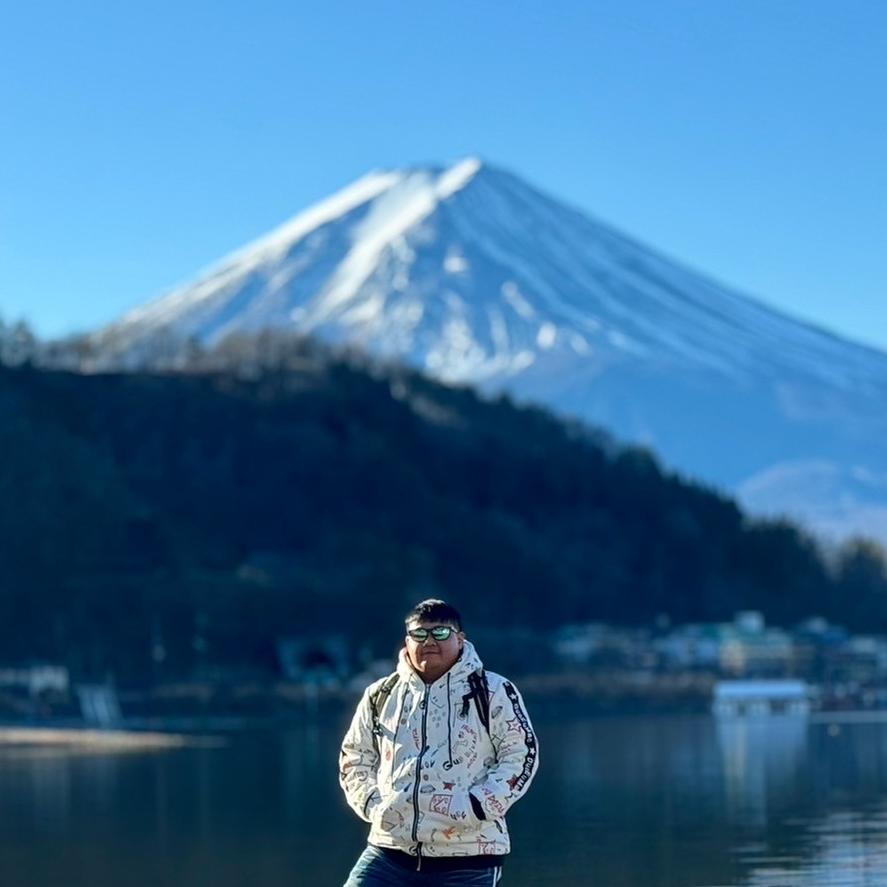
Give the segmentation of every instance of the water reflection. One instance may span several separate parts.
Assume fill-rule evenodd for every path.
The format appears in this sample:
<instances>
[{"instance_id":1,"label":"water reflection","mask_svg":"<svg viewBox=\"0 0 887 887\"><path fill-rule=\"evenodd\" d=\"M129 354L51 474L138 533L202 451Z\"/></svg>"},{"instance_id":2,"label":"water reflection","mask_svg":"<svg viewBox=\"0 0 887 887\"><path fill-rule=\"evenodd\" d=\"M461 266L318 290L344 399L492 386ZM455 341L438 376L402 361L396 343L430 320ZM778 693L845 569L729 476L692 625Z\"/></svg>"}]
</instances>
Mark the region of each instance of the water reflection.
<instances>
[{"instance_id":1,"label":"water reflection","mask_svg":"<svg viewBox=\"0 0 887 887\"><path fill-rule=\"evenodd\" d=\"M748 850L743 861L751 870L744 883L750 887L796 887L819 887L823 885L849 887L881 887L887 883L887 803L878 809L869 811L839 812L827 815L821 820L807 824L800 836L804 844L803 853L795 856L790 854L774 855L765 847Z\"/></svg>"},{"instance_id":2,"label":"water reflection","mask_svg":"<svg viewBox=\"0 0 887 887\"><path fill-rule=\"evenodd\" d=\"M538 723L543 758L536 785L510 818L516 846L504 881L510 887L724 887L762 887L887 884L887 724L827 724L787 718L722 721L709 717L581 719L553 717ZM0 749L0 884L65 885L69 887L159 887L186 884L190 887L338 887L366 837L363 828L345 807L335 780L340 724L239 735L225 749L194 748L147 754L85 754L56 749Z\"/></svg>"},{"instance_id":3,"label":"water reflection","mask_svg":"<svg viewBox=\"0 0 887 887\"><path fill-rule=\"evenodd\" d=\"M768 795L784 797L797 781L807 748L808 722L807 717L792 715L775 715L759 717L723 717L715 719L717 738L723 761L723 774L728 817L736 823L750 826L765 827L768 820Z\"/></svg>"},{"instance_id":4,"label":"water reflection","mask_svg":"<svg viewBox=\"0 0 887 887\"><path fill-rule=\"evenodd\" d=\"M726 799L730 823L756 827L760 840L738 844L733 852L744 872L741 883L750 887L776 887L834 885L887 885L887 801L884 797L887 735L881 725L843 725L826 721L810 725L798 717L724 721L718 724L718 737L725 763Z\"/></svg>"}]
</instances>

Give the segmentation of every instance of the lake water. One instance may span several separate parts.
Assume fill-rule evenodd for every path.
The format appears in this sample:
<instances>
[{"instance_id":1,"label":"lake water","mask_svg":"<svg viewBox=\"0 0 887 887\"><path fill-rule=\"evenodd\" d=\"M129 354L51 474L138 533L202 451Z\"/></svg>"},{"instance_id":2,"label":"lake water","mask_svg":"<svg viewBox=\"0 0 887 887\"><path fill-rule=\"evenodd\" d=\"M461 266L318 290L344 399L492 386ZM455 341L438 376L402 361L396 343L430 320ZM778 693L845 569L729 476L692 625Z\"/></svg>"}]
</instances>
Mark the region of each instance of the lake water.
<instances>
[{"instance_id":1,"label":"lake water","mask_svg":"<svg viewBox=\"0 0 887 887\"><path fill-rule=\"evenodd\" d=\"M516 848L505 869L505 887L552 885L604 885L608 887L665 887L887 885L887 724L781 718L723 723L701 717L538 719L542 766L533 788L509 817ZM364 828L344 805L335 779L340 723L293 729L236 734L223 746L152 752L101 754L42 748L0 748L0 884L16 887L166 887L339 887L364 843Z\"/></svg>"}]
</instances>

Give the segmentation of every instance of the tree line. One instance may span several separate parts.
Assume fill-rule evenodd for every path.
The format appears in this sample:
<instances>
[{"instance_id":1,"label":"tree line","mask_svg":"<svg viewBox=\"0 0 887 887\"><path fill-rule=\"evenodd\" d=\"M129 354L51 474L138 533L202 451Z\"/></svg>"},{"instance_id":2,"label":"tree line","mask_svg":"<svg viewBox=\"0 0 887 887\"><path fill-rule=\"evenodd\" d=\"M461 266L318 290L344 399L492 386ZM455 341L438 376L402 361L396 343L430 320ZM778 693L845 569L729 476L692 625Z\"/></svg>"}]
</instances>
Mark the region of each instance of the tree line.
<instances>
[{"instance_id":1,"label":"tree line","mask_svg":"<svg viewBox=\"0 0 887 887\"><path fill-rule=\"evenodd\" d=\"M856 630L887 631L887 570L882 550L874 543L858 539L828 553L799 528L787 522L750 519L728 496L664 471L651 452L617 444L604 432L499 398L486 400L468 388L442 386L406 369L378 364L280 334L231 337L212 351L193 346L174 371L79 373L21 363L0 368L0 660L57 659L85 677L113 672L122 679L146 682L219 666L273 671L277 638L342 634L361 647L389 653L401 614L418 598L436 595L453 599L475 625L541 629L576 621L601 620L625 624L723 620L742 608L760 609L771 622L787 625L817 613Z\"/></svg>"}]
</instances>

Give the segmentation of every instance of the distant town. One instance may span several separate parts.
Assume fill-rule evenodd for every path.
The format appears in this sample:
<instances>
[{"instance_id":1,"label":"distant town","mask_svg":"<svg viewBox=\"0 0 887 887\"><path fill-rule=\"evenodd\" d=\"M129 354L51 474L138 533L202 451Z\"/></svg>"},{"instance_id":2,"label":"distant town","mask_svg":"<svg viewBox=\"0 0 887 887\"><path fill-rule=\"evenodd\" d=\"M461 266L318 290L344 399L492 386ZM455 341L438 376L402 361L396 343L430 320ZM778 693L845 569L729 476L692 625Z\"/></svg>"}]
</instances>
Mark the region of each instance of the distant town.
<instances>
[{"instance_id":1,"label":"distant town","mask_svg":"<svg viewBox=\"0 0 887 887\"><path fill-rule=\"evenodd\" d=\"M719 714L753 715L845 710L887 710L887 636L854 634L817 616L791 628L768 626L759 611L743 611L728 622L671 625L664 616L651 627L623 627L596 622L566 625L550 633L515 627L473 635L493 671L498 667L520 677L521 688L541 706L548 699L554 707L566 701L594 713L709 711ZM102 727L204 717L242 721L315 717L341 708L374 679L391 671L393 657L379 658L371 649L356 647L346 637L336 635L311 638L281 638L276 645L277 669L264 673L204 665L190 680L162 681L143 687L119 686L111 675L103 682L79 683L61 663L37 662L0 666L0 717L8 723L60 722Z\"/></svg>"}]
</instances>

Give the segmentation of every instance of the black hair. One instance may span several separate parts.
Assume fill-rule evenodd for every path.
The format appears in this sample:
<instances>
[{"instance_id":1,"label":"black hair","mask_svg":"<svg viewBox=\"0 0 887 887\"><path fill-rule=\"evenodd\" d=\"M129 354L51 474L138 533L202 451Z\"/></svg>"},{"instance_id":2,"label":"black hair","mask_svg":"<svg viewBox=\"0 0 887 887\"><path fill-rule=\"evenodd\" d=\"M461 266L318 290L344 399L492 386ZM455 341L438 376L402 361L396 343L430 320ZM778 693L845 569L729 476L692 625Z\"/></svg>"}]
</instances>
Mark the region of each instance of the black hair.
<instances>
[{"instance_id":1,"label":"black hair","mask_svg":"<svg viewBox=\"0 0 887 887\"><path fill-rule=\"evenodd\" d=\"M435 621L454 625L458 631L462 631L462 617L456 608L442 600L436 599L427 599L417 604L406 614L405 621L407 625L414 621Z\"/></svg>"}]
</instances>

